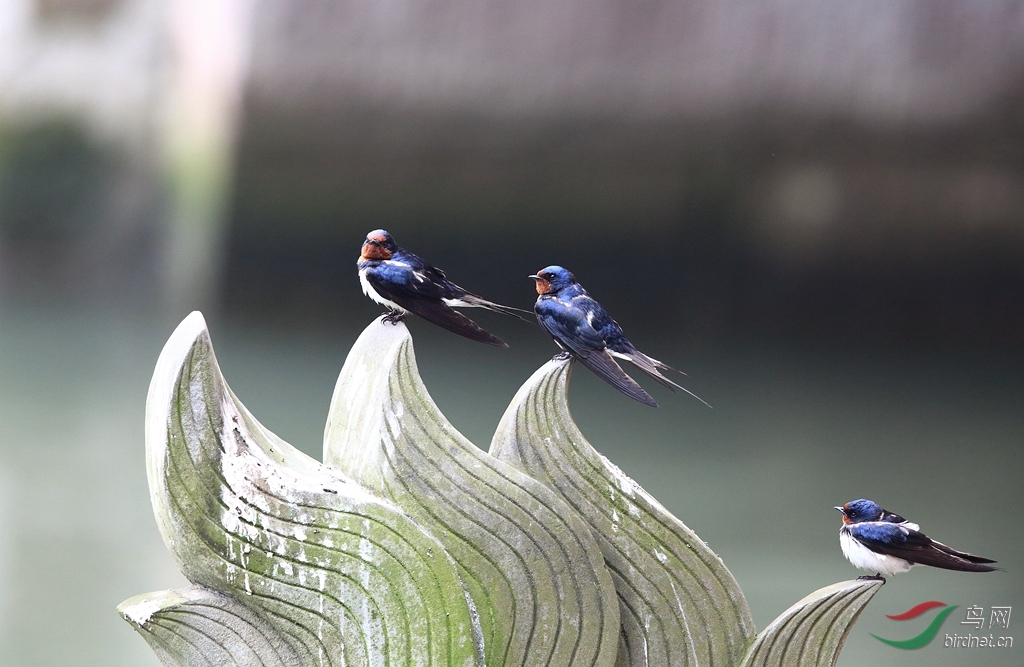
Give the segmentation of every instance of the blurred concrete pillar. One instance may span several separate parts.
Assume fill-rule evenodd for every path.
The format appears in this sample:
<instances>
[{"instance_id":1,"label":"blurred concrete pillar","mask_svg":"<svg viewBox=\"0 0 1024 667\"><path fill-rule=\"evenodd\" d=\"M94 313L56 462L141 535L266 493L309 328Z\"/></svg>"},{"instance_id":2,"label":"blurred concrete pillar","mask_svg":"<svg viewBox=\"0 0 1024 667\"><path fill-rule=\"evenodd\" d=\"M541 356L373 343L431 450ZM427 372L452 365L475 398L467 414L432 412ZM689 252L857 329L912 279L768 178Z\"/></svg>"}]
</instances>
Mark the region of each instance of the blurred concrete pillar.
<instances>
[{"instance_id":1,"label":"blurred concrete pillar","mask_svg":"<svg viewBox=\"0 0 1024 667\"><path fill-rule=\"evenodd\" d=\"M49 295L64 301L81 299L157 305L176 315L194 308L208 309L215 303L241 96L249 57L251 0L0 0L0 269L8 296L32 299Z\"/></svg>"},{"instance_id":2,"label":"blurred concrete pillar","mask_svg":"<svg viewBox=\"0 0 1024 667\"><path fill-rule=\"evenodd\" d=\"M160 104L159 133L169 204L161 274L166 308L175 316L196 308L210 310L215 304L221 263L228 202L231 188L234 150L237 136L242 95L249 57L252 2L248 0L174 0L167 3L170 60Z\"/></svg>"}]
</instances>

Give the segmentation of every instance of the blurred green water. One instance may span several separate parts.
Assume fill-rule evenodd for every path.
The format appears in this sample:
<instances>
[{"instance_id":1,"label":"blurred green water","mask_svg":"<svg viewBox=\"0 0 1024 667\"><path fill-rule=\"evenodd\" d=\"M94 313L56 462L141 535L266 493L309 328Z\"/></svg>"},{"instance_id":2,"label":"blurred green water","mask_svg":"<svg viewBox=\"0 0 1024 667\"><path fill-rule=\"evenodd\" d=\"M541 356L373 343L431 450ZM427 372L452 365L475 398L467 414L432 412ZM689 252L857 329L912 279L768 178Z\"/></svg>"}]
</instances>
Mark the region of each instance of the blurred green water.
<instances>
[{"instance_id":1,"label":"blurred green water","mask_svg":"<svg viewBox=\"0 0 1024 667\"><path fill-rule=\"evenodd\" d=\"M900 651L881 644L868 634L904 639L920 632L925 621L897 623L884 618L931 598L966 607L1016 606L1024 614L1024 565L1014 519L1024 512L1024 374L1019 366L944 358L915 359L777 349L694 348L646 333L633 336L643 350L689 372L686 385L714 405L711 411L689 397L651 388L662 407L655 411L627 400L577 367L573 375L570 409L589 440L713 546L736 576L747 595L759 628L811 590L860 574L842 558L837 537L839 518L831 506L866 495L920 523L927 533L954 546L997 559L1007 572L977 575L919 569L889 581L853 628L839 666L863 665L1020 665L1024 649L943 649L940 640L919 651ZM143 423L146 388L160 348L176 323L134 313L5 306L0 312L0 664L12 667L158 665L147 645L114 613L115 604L134 594L183 584L152 520L144 467ZM209 316L212 337L225 375L238 396L267 427L317 458L333 382L353 340L374 312L368 305L351 329L272 330ZM482 447L518 385L556 350L532 325L483 316L479 320L513 344L509 351L477 345L414 321L410 324L424 381L443 411L465 435ZM943 631L967 634L960 609L948 619ZM1017 634L1015 616L1005 634Z\"/></svg>"}]
</instances>

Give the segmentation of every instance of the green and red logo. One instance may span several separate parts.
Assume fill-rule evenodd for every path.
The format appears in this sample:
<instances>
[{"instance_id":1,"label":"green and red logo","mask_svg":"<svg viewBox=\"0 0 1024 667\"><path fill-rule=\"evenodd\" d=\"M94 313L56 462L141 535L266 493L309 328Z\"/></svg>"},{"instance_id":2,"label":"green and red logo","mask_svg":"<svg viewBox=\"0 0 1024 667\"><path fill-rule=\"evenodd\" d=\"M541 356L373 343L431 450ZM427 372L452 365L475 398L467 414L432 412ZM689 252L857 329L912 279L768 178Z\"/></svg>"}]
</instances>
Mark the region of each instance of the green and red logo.
<instances>
[{"instance_id":1,"label":"green and red logo","mask_svg":"<svg viewBox=\"0 0 1024 667\"><path fill-rule=\"evenodd\" d=\"M956 609L958 605L949 606L945 603L935 600L920 603L902 614L886 615L890 620L903 621L917 618L938 607L943 607L924 630L916 636L905 640L891 640L872 634L876 639L896 648L907 650L919 649L930 643L936 636L947 617Z\"/></svg>"}]
</instances>

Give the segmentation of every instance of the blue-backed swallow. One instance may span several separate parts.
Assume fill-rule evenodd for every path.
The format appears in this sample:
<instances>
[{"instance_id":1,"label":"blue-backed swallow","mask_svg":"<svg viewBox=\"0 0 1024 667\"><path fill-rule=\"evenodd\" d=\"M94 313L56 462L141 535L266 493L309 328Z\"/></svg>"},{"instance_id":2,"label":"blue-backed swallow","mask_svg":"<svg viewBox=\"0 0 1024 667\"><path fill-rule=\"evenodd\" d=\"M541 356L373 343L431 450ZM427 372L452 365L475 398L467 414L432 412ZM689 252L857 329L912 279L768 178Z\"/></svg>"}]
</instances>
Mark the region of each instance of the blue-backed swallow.
<instances>
[{"instance_id":1,"label":"blue-backed swallow","mask_svg":"<svg viewBox=\"0 0 1024 667\"><path fill-rule=\"evenodd\" d=\"M675 370L667 365L642 353L625 337L621 328L578 282L572 273L560 266L549 266L530 276L534 280L538 296L534 309L541 327L550 334L563 353L577 360L603 380L631 398L652 407L657 407L655 400L619 366L615 358L627 360L659 382L671 389L684 391L707 405L705 401L663 375L660 370Z\"/></svg>"},{"instance_id":2,"label":"blue-backed swallow","mask_svg":"<svg viewBox=\"0 0 1024 667\"><path fill-rule=\"evenodd\" d=\"M858 499L834 508L843 514L843 524L840 531L840 541L843 553L852 564L861 569L876 572L873 576L861 576L860 579L877 579L885 582L883 574L892 575L905 572L915 565L926 565L951 570L975 572L987 572L999 569L986 564L996 561L955 550L928 537L919 531L918 525L882 508L872 500Z\"/></svg>"},{"instance_id":3,"label":"blue-backed swallow","mask_svg":"<svg viewBox=\"0 0 1024 667\"><path fill-rule=\"evenodd\" d=\"M469 318L456 311L452 307L480 307L522 319L515 311L528 312L485 300L448 280L444 272L432 266L418 256L398 246L388 232L382 229L369 232L362 246L358 265L360 282L364 293L374 301L389 308L382 320L395 323L403 319L406 313L411 312L443 328L473 340L500 347L509 347L504 341L486 331Z\"/></svg>"}]
</instances>

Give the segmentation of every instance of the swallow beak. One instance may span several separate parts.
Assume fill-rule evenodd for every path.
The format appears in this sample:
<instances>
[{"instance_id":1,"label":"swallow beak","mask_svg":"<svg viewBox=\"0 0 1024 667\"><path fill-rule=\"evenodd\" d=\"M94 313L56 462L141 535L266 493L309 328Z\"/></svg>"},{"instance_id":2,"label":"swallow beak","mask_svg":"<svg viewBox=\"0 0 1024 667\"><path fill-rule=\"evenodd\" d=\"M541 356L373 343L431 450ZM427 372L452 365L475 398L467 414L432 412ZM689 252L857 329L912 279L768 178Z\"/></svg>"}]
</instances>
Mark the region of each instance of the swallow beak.
<instances>
[{"instance_id":1,"label":"swallow beak","mask_svg":"<svg viewBox=\"0 0 1024 667\"><path fill-rule=\"evenodd\" d=\"M839 511L845 515L845 511L843 507L841 506L837 506L833 508Z\"/></svg>"},{"instance_id":2,"label":"swallow beak","mask_svg":"<svg viewBox=\"0 0 1024 667\"><path fill-rule=\"evenodd\" d=\"M532 274L527 277L535 280L539 280L541 279L539 275L533 274Z\"/></svg>"}]
</instances>

